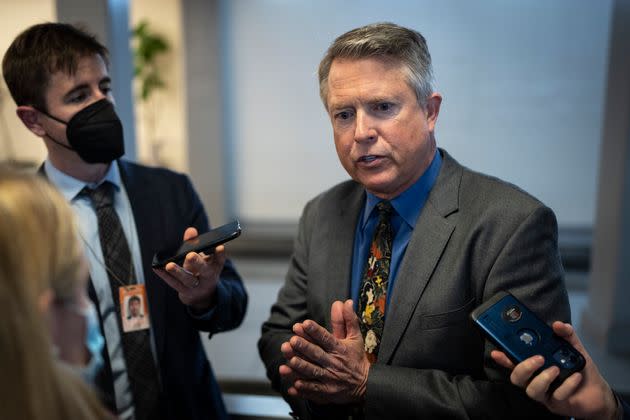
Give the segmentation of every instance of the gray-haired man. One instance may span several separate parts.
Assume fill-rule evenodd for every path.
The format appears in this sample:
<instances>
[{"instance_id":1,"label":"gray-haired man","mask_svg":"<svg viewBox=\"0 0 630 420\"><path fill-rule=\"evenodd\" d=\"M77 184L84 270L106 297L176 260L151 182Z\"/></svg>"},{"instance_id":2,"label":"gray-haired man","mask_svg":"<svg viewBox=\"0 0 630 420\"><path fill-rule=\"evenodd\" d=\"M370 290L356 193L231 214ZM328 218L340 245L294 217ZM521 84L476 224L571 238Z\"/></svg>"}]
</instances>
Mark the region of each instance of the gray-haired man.
<instances>
[{"instance_id":1,"label":"gray-haired man","mask_svg":"<svg viewBox=\"0 0 630 420\"><path fill-rule=\"evenodd\" d=\"M319 67L320 93L333 127L335 146L341 163L353 180L342 183L312 199L304 209L286 282L262 329L259 350L274 387L280 390L300 417L409 418L544 418L552 415L510 383L506 373L489 360L490 347L468 319L470 310L500 290L509 290L547 321L570 318L570 312L557 245L557 224L553 212L534 198L510 184L466 169L436 145L434 133L442 98L431 85L431 60L424 38L417 31L386 23L357 28L335 39Z\"/></svg>"}]
</instances>

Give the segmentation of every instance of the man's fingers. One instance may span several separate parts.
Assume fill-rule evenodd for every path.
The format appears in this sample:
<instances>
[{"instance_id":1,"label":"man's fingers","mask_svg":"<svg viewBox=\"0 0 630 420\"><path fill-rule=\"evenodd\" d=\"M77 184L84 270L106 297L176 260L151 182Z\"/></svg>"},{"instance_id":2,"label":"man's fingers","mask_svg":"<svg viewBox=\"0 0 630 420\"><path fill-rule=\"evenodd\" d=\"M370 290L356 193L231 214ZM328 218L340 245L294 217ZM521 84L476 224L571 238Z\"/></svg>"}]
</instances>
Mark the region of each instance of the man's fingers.
<instances>
[{"instance_id":1,"label":"man's fingers","mask_svg":"<svg viewBox=\"0 0 630 420\"><path fill-rule=\"evenodd\" d=\"M285 365L280 365L278 370L280 375L284 377L291 377L292 374L293 376L293 372L292 370L289 366Z\"/></svg>"},{"instance_id":2,"label":"man's fingers","mask_svg":"<svg viewBox=\"0 0 630 420\"><path fill-rule=\"evenodd\" d=\"M283 355L284 358L288 360L289 359L295 356L295 353L289 342L283 342L281 346L281 351Z\"/></svg>"},{"instance_id":3,"label":"man's fingers","mask_svg":"<svg viewBox=\"0 0 630 420\"><path fill-rule=\"evenodd\" d=\"M217 274L221 271L225 261L225 256L224 247L221 245L221 251L215 254L210 255L200 254L195 252L191 252L187 254L182 266L187 272L202 276L213 276Z\"/></svg>"},{"instance_id":4,"label":"man's fingers","mask_svg":"<svg viewBox=\"0 0 630 420\"><path fill-rule=\"evenodd\" d=\"M187 294L193 288L199 285L197 273L171 262L165 266L164 271L169 274L171 278L176 279L180 284L184 286L181 290L176 288L177 291L183 294ZM163 276L160 277L164 278Z\"/></svg>"},{"instance_id":5,"label":"man's fingers","mask_svg":"<svg viewBox=\"0 0 630 420\"><path fill-rule=\"evenodd\" d=\"M527 386L525 390L528 396L533 399L540 402L544 402L548 399L547 392L551 383L552 383L559 374L559 368L556 366L551 366L534 377Z\"/></svg>"},{"instance_id":6,"label":"man's fingers","mask_svg":"<svg viewBox=\"0 0 630 420\"><path fill-rule=\"evenodd\" d=\"M186 293L187 287L183 283L173 276L168 272L163 269L153 269L154 272L172 288L180 294Z\"/></svg>"},{"instance_id":7,"label":"man's fingers","mask_svg":"<svg viewBox=\"0 0 630 420\"><path fill-rule=\"evenodd\" d=\"M211 263L211 265L217 266L222 268L225 262L226 258L226 253L224 245L219 245L209 254L202 252L197 254L203 259L199 262Z\"/></svg>"},{"instance_id":8,"label":"man's fingers","mask_svg":"<svg viewBox=\"0 0 630 420\"><path fill-rule=\"evenodd\" d=\"M582 382L583 376L578 371L570 376L554 391L552 395L554 399L559 401L563 401L570 397L577 389Z\"/></svg>"},{"instance_id":9,"label":"man's fingers","mask_svg":"<svg viewBox=\"0 0 630 420\"><path fill-rule=\"evenodd\" d=\"M280 365L278 369L278 371L283 381L284 382L288 384L293 385L295 381L300 378L296 375L296 374L289 366L285 365Z\"/></svg>"},{"instance_id":10,"label":"man's fingers","mask_svg":"<svg viewBox=\"0 0 630 420\"><path fill-rule=\"evenodd\" d=\"M287 390L288 395L292 397L298 397L300 396L297 390L292 386L293 387L289 387Z\"/></svg>"},{"instance_id":11,"label":"man's fingers","mask_svg":"<svg viewBox=\"0 0 630 420\"><path fill-rule=\"evenodd\" d=\"M317 381L312 381L301 379L295 381L294 387L297 391L301 397L318 403L331 403L326 393L326 387L321 383Z\"/></svg>"},{"instance_id":12,"label":"man's fingers","mask_svg":"<svg viewBox=\"0 0 630 420\"><path fill-rule=\"evenodd\" d=\"M510 377L512 383L523 388L525 388L533 374L544 364L544 359L541 355L537 355L529 358L515 366L514 370L512 372Z\"/></svg>"},{"instance_id":13,"label":"man's fingers","mask_svg":"<svg viewBox=\"0 0 630 420\"><path fill-rule=\"evenodd\" d=\"M310 342L315 342L315 339L308 334L305 329L303 325L303 323L297 323L295 324L294 324L292 329L295 334L300 337L301 337Z\"/></svg>"},{"instance_id":14,"label":"man's fingers","mask_svg":"<svg viewBox=\"0 0 630 420\"><path fill-rule=\"evenodd\" d=\"M503 352L496 350L492 350L490 356L491 354L492 359L499 365L508 369L513 369L515 365L513 363Z\"/></svg>"},{"instance_id":15,"label":"man's fingers","mask_svg":"<svg viewBox=\"0 0 630 420\"><path fill-rule=\"evenodd\" d=\"M197 236L198 236L198 232L196 228L192 227L188 227L185 231L184 233L183 240L185 241L193 238Z\"/></svg>"},{"instance_id":16,"label":"man's fingers","mask_svg":"<svg viewBox=\"0 0 630 420\"><path fill-rule=\"evenodd\" d=\"M556 320L552 325L553 330L555 334L565 339L579 351L584 357L589 358L589 356L574 329L570 324L561 322Z\"/></svg>"},{"instance_id":17,"label":"man's fingers","mask_svg":"<svg viewBox=\"0 0 630 420\"><path fill-rule=\"evenodd\" d=\"M225 253L222 246L220 250L217 254L208 256L202 253L201 254L193 252L188 253L181 267L174 264L175 270L174 275L189 289L184 293L189 297L206 301L210 299L215 291L223 265L225 261ZM167 265L166 270L170 269Z\"/></svg>"},{"instance_id":18,"label":"man's fingers","mask_svg":"<svg viewBox=\"0 0 630 420\"><path fill-rule=\"evenodd\" d=\"M331 317L332 333L334 337L338 339L342 339L346 338L346 325L344 320L343 311L343 303L340 301L334 301L331 307Z\"/></svg>"},{"instance_id":19,"label":"man's fingers","mask_svg":"<svg viewBox=\"0 0 630 420\"><path fill-rule=\"evenodd\" d=\"M567 340L569 340L571 336L571 335L575 335L573 327L570 324L559 321L554 321L552 325L552 328L555 334Z\"/></svg>"},{"instance_id":20,"label":"man's fingers","mask_svg":"<svg viewBox=\"0 0 630 420\"><path fill-rule=\"evenodd\" d=\"M296 356L287 361L287 365L298 377L303 378L307 378L317 380L324 380L328 374L327 370L309 361L297 356Z\"/></svg>"},{"instance_id":21,"label":"man's fingers","mask_svg":"<svg viewBox=\"0 0 630 420\"><path fill-rule=\"evenodd\" d=\"M297 372L293 370L290 366L284 364L279 366L278 371L280 374L284 382L293 385L296 380L301 379L301 378Z\"/></svg>"},{"instance_id":22,"label":"man's fingers","mask_svg":"<svg viewBox=\"0 0 630 420\"><path fill-rule=\"evenodd\" d=\"M307 359L321 365L324 365L328 363L328 358L326 352L322 348L315 344L310 342L303 338L298 336L293 336L289 341L292 349L297 355L302 356L302 358Z\"/></svg>"},{"instance_id":23,"label":"man's fingers","mask_svg":"<svg viewBox=\"0 0 630 420\"><path fill-rule=\"evenodd\" d=\"M220 245L215 248L213 255L218 265L223 266L225 262L226 258L226 254L225 247L224 245Z\"/></svg>"},{"instance_id":24,"label":"man's fingers","mask_svg":"<svg viewBox=\"0 0 630 420\"><path fill-rule=\"evenodd\" d=\"M345 323L345 328L348 336L354 337L361 336L361 333L358 318L354 310L353 302L350 298L344 302L343 307L343 315Z\"/></svg>"},{"instance_id":25,"label":"man's fingers","mask_svg":"<svg viewBox=\"0 0 630 420\"><path fill-rule=\"evenodd\" d=\"M302 323L304 330L312 339L314 344L318 345L320 347L326 352L333 352L339 345L338 340L330 333L324 328L319 325L315 322L311 320L307 320Z\"/></svg>"},{"instance_id":26,"label":"man's fingers","mask_svg":"<svg viewBox=\"0 0 630 420\"><path fill-rule=\"evenodd\" d=\"M195 277L199 277L203 280L205 278L211 281L213 277L217 276L222 269L226 258L224 245L219 245L210 256L203 253L189 252L182 264L183 274L189 274ZM190 227L185 230L183 238L184 241L192 239L198 236L197 228ZM190 282L177 276L175 272L170 273L177 277L185 285L191 287L195 287L199 284L195 280Z\"/></svg>"}]
</instances>

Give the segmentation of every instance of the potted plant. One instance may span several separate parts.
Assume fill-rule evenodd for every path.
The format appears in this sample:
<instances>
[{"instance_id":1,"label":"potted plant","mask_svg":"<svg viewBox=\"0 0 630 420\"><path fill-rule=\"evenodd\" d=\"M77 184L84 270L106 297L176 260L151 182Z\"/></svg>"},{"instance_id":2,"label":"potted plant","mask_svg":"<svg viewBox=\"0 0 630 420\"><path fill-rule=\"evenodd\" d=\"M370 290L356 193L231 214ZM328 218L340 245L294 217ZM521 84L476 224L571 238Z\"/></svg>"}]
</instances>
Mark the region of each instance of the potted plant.
<instances>
[{"instance_id":1,"label":"potted plant","mask_svg":"<svg viewBox=\"0 0 630 420\"><path fill-rule=\"evenodd\" d=\"M159 102L156 98L155 92L165 88L166 84L162 76L158 58L170 51L170 45L164 37L151 29L147 20L143 18L132 30L132 40L134 60L134 76L137 86L136 97L140 105L141 118L145 135L145 139L149 145L150 161L154 164L164 164L161 157L162 141L157 137L156 126L159 109Z\"/></svg>"}]
</instances>

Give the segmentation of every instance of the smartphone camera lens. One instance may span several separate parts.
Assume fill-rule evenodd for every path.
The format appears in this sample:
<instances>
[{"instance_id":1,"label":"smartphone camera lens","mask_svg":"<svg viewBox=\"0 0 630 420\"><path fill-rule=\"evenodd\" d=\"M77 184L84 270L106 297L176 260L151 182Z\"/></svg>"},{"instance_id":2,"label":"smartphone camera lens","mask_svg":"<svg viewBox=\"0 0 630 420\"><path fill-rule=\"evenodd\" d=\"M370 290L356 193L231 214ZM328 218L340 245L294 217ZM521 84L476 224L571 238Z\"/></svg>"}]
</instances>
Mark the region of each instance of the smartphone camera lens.
<instances>
[{"instance_id":1,"label":"smartphone camera lens","mask_svg":"<svg viewBox=\"0 0 630 420\"><path fill-rule=\"evenodd\" d=\"M504 310L502 315L504 319L510 322L515 322L521 319L522 313L522 311L518 305L511 305Z\"/></svg>"},{"instance_id":2,"label":"smartphone camera lens","mask_svg":"<svg viewBox=\"0 0 630 420\"><path fill-rule=\"evenodd\" d=\"M554 360L563 368L568 369L575 367L578 361L577 357L570 351L566 348L559 348L553 355Z\"/></svg>"}]
</instances>

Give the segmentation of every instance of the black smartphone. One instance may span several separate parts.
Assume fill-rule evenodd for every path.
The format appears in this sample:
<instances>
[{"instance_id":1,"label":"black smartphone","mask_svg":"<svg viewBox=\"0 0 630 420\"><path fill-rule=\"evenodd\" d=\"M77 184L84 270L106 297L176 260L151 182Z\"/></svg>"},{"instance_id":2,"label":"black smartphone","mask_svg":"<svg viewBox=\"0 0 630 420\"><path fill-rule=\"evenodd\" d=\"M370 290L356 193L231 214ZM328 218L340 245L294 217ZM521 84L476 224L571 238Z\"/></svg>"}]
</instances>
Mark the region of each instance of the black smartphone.
<instances>
[{"instance_id":1,"label":"black smartphone","mask_svg":"<svg viewBox=\"0 0 630 420\"><path fill-rule=\"evenodd\" d=\"M500 292L472 311L471 318L482 330L491 341L495 344L516 364L534 355L543 355L545 363L534 375L553 365L559 366L560 374L550 386L550 391L554 390L567 378L575 372L581 371L585 365L585 360L581 353L568 342L554 333L551 327L539 318L514 296L507 292Z\"/></svg>"},{"instance_id":2,"label":"black smartphone","mask_svg":"<svg viewBox=\"0 0 630 420\"><path fill-rule=\"evenodd\" d=\"M196 237L186 241L176 248L163 250L156 253L153 258L152 265L155 268L162 268L170 262L182 265L186 256L190 252L195 252L209 254L213 253L216 247L240 236L241 232L241 227L239 221L235 221L213 229Z\"/></svg>"}]
</instances>

